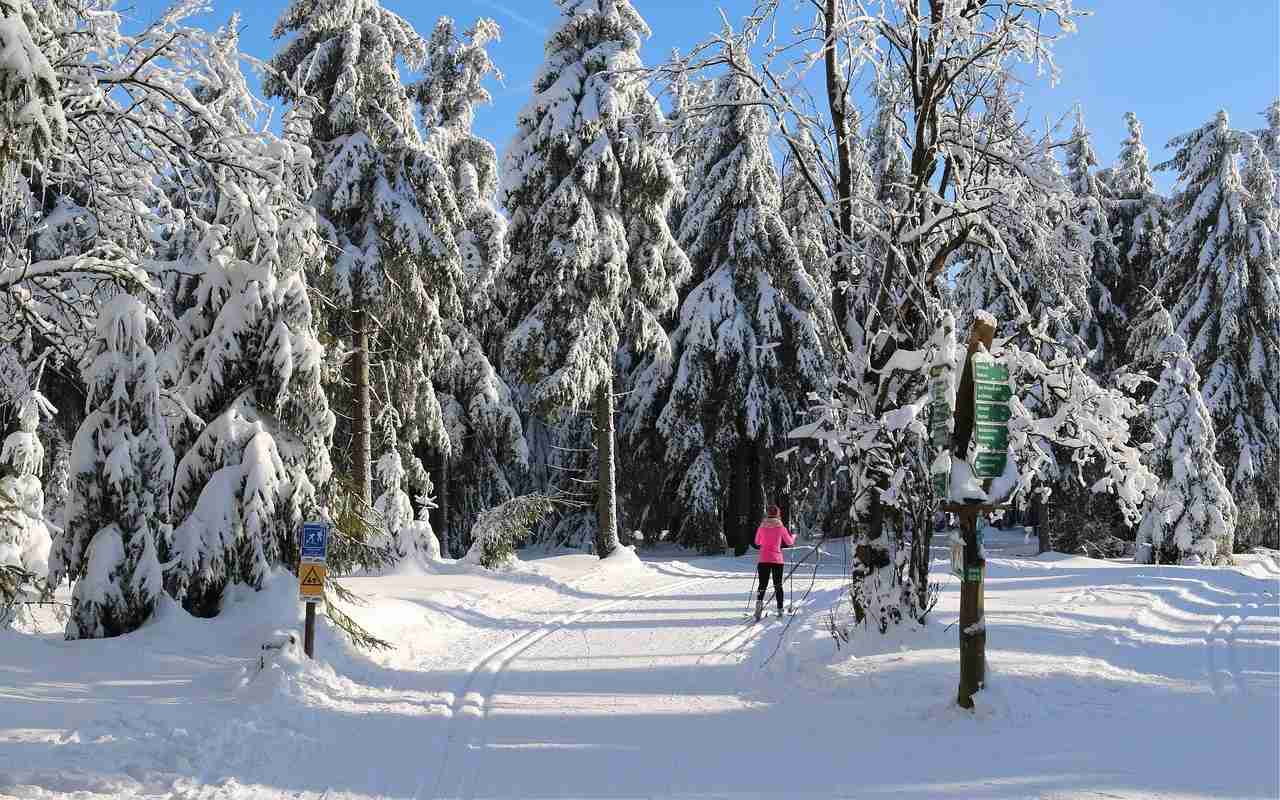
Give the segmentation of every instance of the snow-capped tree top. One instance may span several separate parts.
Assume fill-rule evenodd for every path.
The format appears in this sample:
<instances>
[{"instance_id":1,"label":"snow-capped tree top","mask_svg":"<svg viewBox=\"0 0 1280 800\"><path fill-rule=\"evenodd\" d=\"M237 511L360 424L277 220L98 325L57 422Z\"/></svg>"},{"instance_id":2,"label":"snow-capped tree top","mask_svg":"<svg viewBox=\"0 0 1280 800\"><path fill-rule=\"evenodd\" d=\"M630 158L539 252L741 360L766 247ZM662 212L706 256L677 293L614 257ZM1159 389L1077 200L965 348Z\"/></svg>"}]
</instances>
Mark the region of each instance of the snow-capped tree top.
<instances>
[{"instance_id":1,"label":"snow-capped tree top","mask_svg":"<svg viewBox=\"0 0 1280 800\"><path fill-rule=\"evenodd\" d=\"M1118 162L1112 173L1111 184L1114 191L1119 197L1145 197L1154 191L1154 183L1151 173L1148 152L1142 138L1142 124L1133 112L1126 112L1125 119L1128 130L1128 137L1123 142Z\"/></svg>"},{"instance_id":2,"label":"snow-capped tree top","mask_svg":"<svg viewBox=\"0 0 1280 800\"><path fill-rule=\"evenodd\" d=\"M465 39L458 38L454 21L448 17L441 17L437 22L427 45L427 76L414 87L422 105L422 113L427 125L458 127L470 131L474 117L474 106L490 102L492 97L482 82L491 73L500 83L504 76L489 57L486 46L501 39L501 29L493 19L481 18L465 31Z\"/></svg>"},{"instance_id":3,"label":"snow-capped tree top","mask_svg":"<svg viewBox=\"0 0 1280 800\"><path fill-rule=\"evenodd\" d=\"M1211 224L1228 236L1241 237L1244 230L1244 211L1241 202L1241 182L1236 157L1239 147L1238 136L1230 129L1226 112L1218 111L1214 120L1193 131L1170 140L1168 147L1177 149L1173 158L1159 165L1157 169L1177 169L1182 186L1173 198L1173 205L1180 212L1179 221L1169 235L1169 250L1172 258L1185 262L1190 256L1188 248L1199 249L1202 228ZM1165 272L1165 280L1182 281L1188 276Z\"/></svg>"},{"instance_id":4,"label":"snow-capped tree top","mask_svg":"<svg viewBox=\"0 0 1280 800\"><path fill-rule=\"evenodd\" d=\"M603 145L596 139L606 127L625 123L621 116L639 111L635 106L649 93L637 73L643 66L638 53L643 40L651 31L628 0L557 0L564 16L546 43L546 60L533 80L534 95L517 116L519 128L536 128L537 139L563 139L569 157L577 157ZM534 172L541 172L537 154L520 147L525 132L521 130L509 151L500 200L511 209L510 194ZM656 101L649 97L647 105L659 114ZM646 107L641 114L652 113Z\"/></svg>"},{"instance_id":5,"label":"snow-capped tree top","mask_svg":"<svg viewBox=\"0 0 1280 800\"><path fill-rule=\"evenodd\" d=\"M1067 150L1068 177L1073 193L1078 197L1101 197L1101 190L1093 170L1099 164L1091 143L1091 134L1085 124L1082 108L1077 104L1074 114L1075 119L1072 139Z\"/></svg>"},{"instance_id":6,"label":"snow-capped tree top","mask_svg":"<svg viewBox=\"0 0 1280 800\"><path fill-rule=\"evenodd\" d=\"M299 99L290 79L317 100L325 112L315 120L317 136L324 141L361 130L380 144L403 139L415 144L418 140L412 105L395 66L397 57L413 70L423 65L428 46L406 19L383 8L377 0L293 0L278 19L272 34L275 39L294 33L298 34L273 57L263 87L267 96L293 100Z\"/></svg>"},{"instance_id":7,"label":"snow-capped tree top","mask_svg":"<svg viewBox=\"0 0 1280 800\"><path fill-rule=\"evenodd\" d=\"M533 83L534 95L517 117L517 132L507 151L499 197L511 214L512 257L508 274L522 282L512 312L516 322L505 344L505 366L535 385L532 400L544 409L582 407L613 371L613 360L623 335L638 353L668 345L659 317L677 305L676 286L687 276L688 263L667 226L667 215L680 181L665 142L666 120L643 79L639 45L648 28L627 0L561 0L564 16L548 40L546 60Z\"/></svg>"},{"instance_id":8,"label":"snow-capped tree top","mask_svg":"<svg viewBox=\"0 0 1280 800\"><path fill-rule=\"evenodd\" d=\"M644 40L651 36L651 29L632 5L631 0L555 0L565 18L551 36L547 45L548 56L552 51L552 43L570 41L575 37L577 25L581 20L602 17L607 20L608 25L628 37L623 40L629 49L638 49Z\"/></svg>"}]
</instances>

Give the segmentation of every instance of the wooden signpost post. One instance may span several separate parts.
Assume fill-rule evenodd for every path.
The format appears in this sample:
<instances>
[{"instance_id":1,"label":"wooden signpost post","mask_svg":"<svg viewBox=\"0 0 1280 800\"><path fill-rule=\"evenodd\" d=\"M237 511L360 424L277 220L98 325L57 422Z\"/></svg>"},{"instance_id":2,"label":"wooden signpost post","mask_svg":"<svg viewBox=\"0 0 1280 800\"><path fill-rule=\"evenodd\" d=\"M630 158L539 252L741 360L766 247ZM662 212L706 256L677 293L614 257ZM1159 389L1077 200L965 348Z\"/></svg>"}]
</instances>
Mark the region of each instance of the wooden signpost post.
<instances>
[{"instance_id":1,"label":"wooden signpost post","mask_svg":"<svg viewBox=\"0 0 1280 800\"><path fill-rule=\"evenodd\" d=\"M990 480L1003 474L1007 461L1009 402L1012 394L1007 367L988 355L996 330L990 319L981 318L976 321L969 340L967 353L956 398L953 432L950 443L952 459L966 459L971 439L976 439L977 446L973 463L975 477L984 479L984 489L990 490ZM963 543L963 556L957 570L962 582L959 633L961 671L957 703L966 710L973 707L973 696L985 683L984 558L978 530L979 515L995 510L999 506L979 503L951 503L944 493L944 510L958 515Z\"/></svg>"}]
</instances>

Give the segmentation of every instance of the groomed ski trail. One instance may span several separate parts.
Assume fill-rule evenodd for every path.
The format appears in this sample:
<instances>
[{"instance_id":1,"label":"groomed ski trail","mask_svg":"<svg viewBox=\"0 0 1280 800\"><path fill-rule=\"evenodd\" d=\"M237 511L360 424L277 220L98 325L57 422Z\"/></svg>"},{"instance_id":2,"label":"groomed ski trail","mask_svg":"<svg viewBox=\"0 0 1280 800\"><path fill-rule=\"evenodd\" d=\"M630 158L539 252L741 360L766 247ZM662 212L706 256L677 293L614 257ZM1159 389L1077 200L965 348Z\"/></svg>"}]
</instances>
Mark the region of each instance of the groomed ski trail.
<instances>
[{"instance_id":1,"label":"groomed ski trail","mask_svg":"<svg viewBox=\"0 0 1280 800\"><path fill-rule=\"evenodd\" d=\"M718 569L697 567L684 562L650 564L666 580L661 586L635 591L560 616L487 655L473 670L442 760L434 794L424 796L452 800L516 796L527 790L539 796L592 796L626 789L641 796L666 796L684 790L679 781L652 780L666 771L644 753L647 741L669 746L644 720L651 717L675 724L720 727L734 714L762 708L749 695L752 682L766 679L749 657L751 645L763 638L773 641L784 632L786 619L757 624L742 620L742 609L755 576L752 559L710 559ZM531 759L543 761L537 788L520 783ZM838 584L838 575L817 579ZM584 775L581 767L589 761L595 765ZM557 774L563 779L549 782L546 776ZM547 760L564 767L546 768ZM633 726L627 716L642 721Z\"/></svg>"},{"instance_id":2,"label":"groomed ski trail","mask_svg":"<svg viewBox=\"0 0 1280 800\"><path fill-rule=\"evenodd\" d=\"M688 575L680 579L625 593L583 608L561 610L551 619L492 649L470 667L468 677L452 702L450 730L437 763L433 767L434 775L425 775L417 794L418 798L472 798L474 779L482 764L476 754L483 753L489 705L504 670L513 660L554 634L599 614L636 600L666 592L676 592L724 575L687 573L669 566L658 571L672 575Z\"/></svg>"}]
</instances>

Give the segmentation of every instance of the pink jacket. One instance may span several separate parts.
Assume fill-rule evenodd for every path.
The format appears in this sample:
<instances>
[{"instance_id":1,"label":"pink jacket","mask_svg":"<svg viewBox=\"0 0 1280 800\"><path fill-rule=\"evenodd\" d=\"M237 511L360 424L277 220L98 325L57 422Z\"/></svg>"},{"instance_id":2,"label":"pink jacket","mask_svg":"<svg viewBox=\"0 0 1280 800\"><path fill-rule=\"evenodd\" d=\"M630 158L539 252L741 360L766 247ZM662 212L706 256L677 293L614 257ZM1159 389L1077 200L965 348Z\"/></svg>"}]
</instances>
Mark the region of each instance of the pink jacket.
<instances>
[{"instance_id":1,"label":"pink jacket","mask_svg":"<svg viewBox=\"0 0 1280 800\"><path fill-rule=\"evenodd\" d=\"M766 563L781 564L785 563L781 549L782 544L789 546L794 545L794 537L778 518L766 517L757 529L755 537L755 543L760 549L758 563Z\"/></svg>"}]
</instances>

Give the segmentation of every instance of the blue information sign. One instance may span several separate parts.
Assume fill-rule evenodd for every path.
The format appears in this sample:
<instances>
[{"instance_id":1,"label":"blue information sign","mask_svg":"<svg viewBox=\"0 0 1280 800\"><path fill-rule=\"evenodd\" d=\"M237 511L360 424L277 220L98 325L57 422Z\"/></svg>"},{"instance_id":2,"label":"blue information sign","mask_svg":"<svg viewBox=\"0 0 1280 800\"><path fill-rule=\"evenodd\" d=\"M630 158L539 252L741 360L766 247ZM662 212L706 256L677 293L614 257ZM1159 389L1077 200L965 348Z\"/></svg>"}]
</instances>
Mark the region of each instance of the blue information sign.
<instances>
[{"instance_id":1,"label":"blue information sign","mask_svg":"<svg viewBox=\"0 0 1280 800\"><path fill-rule=\"evenodd\" d=\"M312 561L325 562L327 555L327 549L329 530L328 524L323 522L306 522L303 526L301 549L301 559L305 561Z\"/></svg>"}]
</instances>

